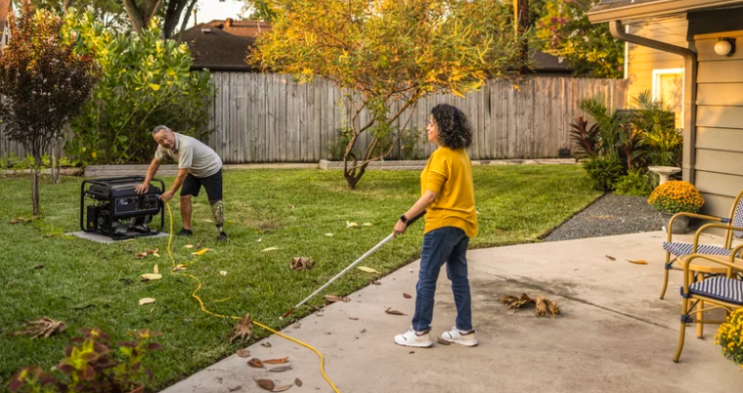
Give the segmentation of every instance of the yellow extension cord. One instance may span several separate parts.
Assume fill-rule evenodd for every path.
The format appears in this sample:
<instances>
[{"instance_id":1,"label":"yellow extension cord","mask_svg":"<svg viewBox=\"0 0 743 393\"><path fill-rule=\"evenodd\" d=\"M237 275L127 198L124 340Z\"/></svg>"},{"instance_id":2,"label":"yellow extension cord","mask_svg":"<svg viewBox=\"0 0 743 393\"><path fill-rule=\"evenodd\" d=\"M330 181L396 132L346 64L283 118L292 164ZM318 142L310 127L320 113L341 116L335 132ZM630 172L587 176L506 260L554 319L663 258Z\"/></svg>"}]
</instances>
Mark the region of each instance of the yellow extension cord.
<instances>
[{"instance_id":1,"label":"yellow extension cord","mask_svg":"<svg viewBox=\"0 0 743 393\"><path fill-rule=\"evenodd\" d=\"M323 377L331 387L335 393L340 393L332 381L327 375L324 368L325 361L323 355L316 349L310 345L276 331L265 325L253 320L253 324L258 326L278 336L300 345L314 352L320 359L320 370ZM220 315L206 309L202 300L196 293L201 289L202 285L201 281L195 276L185 273L184 275L189 277L199 283L196 289L190 296L197 300L202 311L210 315L221 318L239 320L243 317ZM175 260L171 252L171 246L173 235L173 218L171 209L168 202L166 205L170 222L170 231L167 250L173 268L176 268Z\"/></svg>"}]
</instances>

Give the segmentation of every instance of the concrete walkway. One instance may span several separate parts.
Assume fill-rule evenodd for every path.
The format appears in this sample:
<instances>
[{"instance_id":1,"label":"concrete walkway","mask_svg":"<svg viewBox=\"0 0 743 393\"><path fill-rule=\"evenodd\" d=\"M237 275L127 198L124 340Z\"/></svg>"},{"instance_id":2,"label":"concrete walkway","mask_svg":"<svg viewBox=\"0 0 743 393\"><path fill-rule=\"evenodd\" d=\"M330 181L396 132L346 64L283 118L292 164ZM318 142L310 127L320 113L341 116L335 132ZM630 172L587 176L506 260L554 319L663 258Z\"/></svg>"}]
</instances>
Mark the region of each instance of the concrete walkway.
<instances>
[{"instance_id":1,"label":"concrete walkway","mask_svg":"<svg viewBox=\"0 0 743 393\"><path fill-rule=\"evenodd\" d=\"M403 292L414 296L418 262L414 263L384 278L380 286L370 286L352 295L352 302L335 304L301 321L301 327L285 329L286 333L314 346L326 355L328 373L342 393L439 392L534 392L729 393L743 391L743 373L732 363L723 358L719 347L713 345L714 329L708 325L705 340L696 339L693 328L688 328L686 345L679 365L671 362L678 338L680 303L680 272L673 272L666 300L658 300L663 271L662 232L473 250L469 254L474 320L481 346L470 348L437 344L431 349L410 349L396 346L391 338L407 329L414 307L414 299L404 299ZM248 368L245 359L232 356L165 390L169 393L181 392L220 393L239 388L238 392L261 392L254 379L273 378L278 386L290 384L298 377L304 382L303 387L292 386L290 392L332 392L319 373L319 361L315 354L295 344L277 337L270 337L270 349L256 344L249 348L253 356L263 359L289 356L293 369L281 374ZM535 318L532 308L513 313L496 301L501 294L517 294L545 295L560 304L563 315L555 319ZM448 282L443 271L437 293L433 332L439 333L454 324L455 308ZM408 316L385 315L388 306L403 312ZM625 259L645 259L650 265L633 265Z\"/></svg>"}]
</instances>

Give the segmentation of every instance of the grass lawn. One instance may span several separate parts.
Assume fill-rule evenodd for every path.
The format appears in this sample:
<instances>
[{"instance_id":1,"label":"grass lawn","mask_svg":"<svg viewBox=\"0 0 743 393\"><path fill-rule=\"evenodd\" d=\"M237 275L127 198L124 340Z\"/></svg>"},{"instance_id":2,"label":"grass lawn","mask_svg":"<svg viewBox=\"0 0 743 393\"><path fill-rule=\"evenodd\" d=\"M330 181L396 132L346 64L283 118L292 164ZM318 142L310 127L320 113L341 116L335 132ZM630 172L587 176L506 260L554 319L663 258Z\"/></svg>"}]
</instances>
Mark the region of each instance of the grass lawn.
<instances>
[{"instance_id":1,"label":"grass lawn","mask_svg":"<svg viewBox=\"0 0 743 393\"><path fill-rule=\"evenodd\" d=\"M112 245L102 245L60 234L77 229L81 178L64 178L62 185L41 184L41 201L45 219L33 223L10 225L9 219L30 214L29 178L0 178L0 332L0 391L4 391L8 378L24 365L38 364L47 370L63 357L68 340L84 327L99 327L112 335L114 341L124 341L126 332L146 327L164 333L158 340L165 348L153 354L147 366L155 371L154 388L161 388L198 371L231 354L239 347L226 341L234 322L205 315L190 296L196 284L186 277L168 274L167 239L144 239ZM397 217L415 201L419 191L419 173L406 171L368 171L357 190L347 191L341 172L309 170L253 170L225 172L226 229L231 242L219 244L204 191L194 202L194 238L174 238L173 252L178 264L196 260L187 271L203 280L201 294L207 308L219 313L240 316L249 311L253 318L277 329L290 323L277 318L391 232ZM582 169L577 166L502 166L474 168L480 235L470 243L472 248L532 242L595 200L600 194L592 189ZM419 255L423 224L419 223L402 237L389 243L363 263L384 275L414 260ZM68 323L68 331L48 339L4 336L9 332L20 330L24 322L45 316ZM374 275L356 270L336 282L327 292L344 296L368 284ZM308 272L293 272L288 266L292 257L310 257L316 266ZM192 257L185 245L200 242L214 250L201 257ZM164 279L147 283L138 281L139 274L150 273L157 262ZM135 252L159 247L161 258L135 259ZM348 230L345 222L370 223L374 226ZM158 299L154 305L138 306L138 299L148 297ZM180 229L177 201L172 203L176 231ZM295 313L297 319L310 312L306 306ZM254 338L264 337L267 333L257 327ZM267 247L279 247L278 251L262 252ZM324 299L318 296L312 304L321 305Z\"/></svg>"}]
</instances>

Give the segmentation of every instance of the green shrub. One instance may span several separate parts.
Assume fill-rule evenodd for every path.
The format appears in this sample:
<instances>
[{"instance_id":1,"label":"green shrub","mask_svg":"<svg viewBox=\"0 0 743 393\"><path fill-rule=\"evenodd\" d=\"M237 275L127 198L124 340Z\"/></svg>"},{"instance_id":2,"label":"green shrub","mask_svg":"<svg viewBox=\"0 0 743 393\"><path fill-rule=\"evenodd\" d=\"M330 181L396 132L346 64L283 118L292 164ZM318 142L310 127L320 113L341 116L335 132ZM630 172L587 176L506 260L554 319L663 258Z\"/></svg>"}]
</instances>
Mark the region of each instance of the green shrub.
<instances>
[{"instance_id":1,"label":"green shrub","mask_svg":"<svg viewBox=\"0 0 743 393\"><path fill-rule=\"evenodd\" d=\"M614 190L616 182L624 173L624 168L620 159L615 157L603 156L596 157L584 162L583 166L591 179L596 190L608 192Z\"/></svg>"},{"instance_id":2,"label":"green shrub","mask_svg":"<svg viewBox=\"0 0 743 393\"><path fill-rule=\"evenodd\" d=\"M652 193L654 186L654 179L646 172L636 169L628 171L627 175L620 177L615 185L616 194L624 195L648 197Z\"/></svg>"},{"instance_id":3,"label":"green shrub","mask_svg":"<svg viewBox=\"0 0 743 393\"><path fill-rule=\"evenodd\" d=\"M178 132L203 140L215 130L210 125L211 108L215 97L215 87L211 84L209 71L191 72L192 60L187 44L161 38L161 30L156 19L151 20L150 27L139 34L119 34L106 29L89 14L77 15L71 13L67 18L67 28L70 39L79 41L80 50L89 52L100 66L101 77L90 99L83 108L82 113L71 122L75 137L66 144L67 153L88 163L106 163L149 162L156 146L150 133L155 126L163 124Z\"/></svg>"}]
</instances>

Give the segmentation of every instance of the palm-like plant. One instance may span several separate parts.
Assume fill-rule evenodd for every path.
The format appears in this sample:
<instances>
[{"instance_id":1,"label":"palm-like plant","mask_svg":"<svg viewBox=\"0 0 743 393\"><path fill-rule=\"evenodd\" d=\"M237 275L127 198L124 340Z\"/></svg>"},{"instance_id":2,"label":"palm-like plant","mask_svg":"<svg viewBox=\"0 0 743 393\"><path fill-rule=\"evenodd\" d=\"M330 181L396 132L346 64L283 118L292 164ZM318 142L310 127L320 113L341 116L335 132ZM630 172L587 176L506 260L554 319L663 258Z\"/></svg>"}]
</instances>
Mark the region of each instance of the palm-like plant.
<instances>
[{"instance_id":1,"label":"palm-like plant","mask_svg":"<svg viewBox=\"0 0 743 393\"><path fill-rule=\"evenodd\" d=\"M570 133L571 137L578 145L581 150L582 151L578 154L583 157L591 157L597 155L601 144L600 133L600 128L598 124L594 124L590 127L588 127L588 121L581 116L576 119L576 122L570 124L571 129Z\"/></svg>"}]
</instances>

